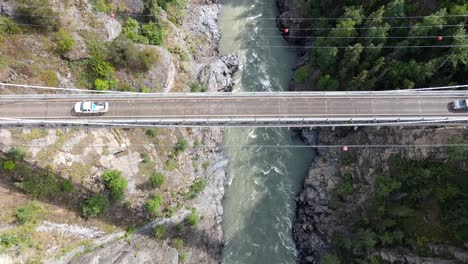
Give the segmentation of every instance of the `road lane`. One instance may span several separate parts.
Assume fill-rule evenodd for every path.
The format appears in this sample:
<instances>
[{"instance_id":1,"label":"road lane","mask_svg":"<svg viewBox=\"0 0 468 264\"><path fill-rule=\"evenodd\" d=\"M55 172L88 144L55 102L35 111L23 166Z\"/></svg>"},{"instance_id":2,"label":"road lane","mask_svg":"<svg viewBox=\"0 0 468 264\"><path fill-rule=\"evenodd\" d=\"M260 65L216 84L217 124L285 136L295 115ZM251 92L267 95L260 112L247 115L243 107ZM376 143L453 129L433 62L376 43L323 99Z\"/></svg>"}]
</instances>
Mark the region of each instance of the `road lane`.
<instances>
[{"instance_id":1,"label":"road lane","mask_svg":"<svg viewBox=\"0 0 468 264\"><path fill-rule=\"evenodd\" d=\"M266 95L244 96L185 96L157 97L149 95L145 98L129 96L125 98L115 98L108 95L88 95L89 100L109 101L109 112L103 115L95 116L74 116L72 110L75 103L81 99L58 99L52 96L34 100L32 96L22 100L14 100L8 97L0 96L0 118L55 120L59 119L76 120L91 120L95 119L104 120L132 119L136 120L163 119L173 118L188 119L200 118L207 119L221 117L235 119L248 117L255 118L267 117L272 118L285 118L289 117L306 118L371 118L394 117L411 117L418 118L427 116L446 117L463 117L468 118L468 112L450 112L448 106L449 101L460 98L468 97L468 93L462 92L458 95L431 94L425 95L420 94L414 95L403 94L399 95L338 95L334 96L326 95L298 95L293 93L279 96Z\"/></svg>"}]
</instances>

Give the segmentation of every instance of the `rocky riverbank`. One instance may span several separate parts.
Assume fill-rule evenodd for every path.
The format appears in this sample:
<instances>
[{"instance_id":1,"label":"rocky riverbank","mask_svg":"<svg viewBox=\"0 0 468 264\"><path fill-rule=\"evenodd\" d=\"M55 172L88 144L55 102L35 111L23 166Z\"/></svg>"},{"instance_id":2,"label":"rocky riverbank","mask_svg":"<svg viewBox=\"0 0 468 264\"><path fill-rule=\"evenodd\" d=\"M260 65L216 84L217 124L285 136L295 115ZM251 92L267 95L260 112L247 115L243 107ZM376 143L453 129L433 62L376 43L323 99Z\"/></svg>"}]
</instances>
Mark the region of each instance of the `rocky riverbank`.
<instances>
[{"instance_id":1,"label":"rocky riverbank","mask_svg":"<svg viewBox=\"0 0 468 264\"><path fill-rule=\"evenodd\" d=\"M377 147L375 148L350 148L347 153L338 148L318 148L318 156L312 165L304 181L304 189L297 198L297 209L296 218L293 227L293 236L300 254L300 263L319 263L321 256L334 252L330 245L333 235L337 231L348 231L346 215L351 216L353 212L364 210L369 199L376 191L375 175L390 175L390 163L392 158L397 157L408 160L422 161L427 160L448 161L447 148L417 148ZM310 134L317 135L317 144L322 145L370 145L374 144L389 145L420 145L443 144L447 143L447 139L463 135L464 131L457 127L431 128L395 128L365 128L342 130L321 129L317 131L303 130L303 136L311 138ZM421 257L408 251L383 250L374 253L380 258L391 263L454 263L468 261L467 249L458 248L446 255L436 248L445 248L441 245L432 245L432 257ZM343 180L343 175L349 175L352 185L352 193L347 196L343 205L337 211L336 197L337 187Z\"/></svg>"},{"instance_id":2,"label":"rocky riverbank","mask_svg":"<svg viewBox=\"0 0 468 264\"><path fill-rule=\"evenodd\" d=\"M108 129L38 130L0 130L2 151L6 152L14 145L26 150L26 161L40 168L51 165L61 178L68 180L87 193L74 192L57 200L39 199L39 203L47 212L44 221L35 228L34 237L41 237L37 250L23 250L18 247L10 248L0 255L0 263L20 263L39 258L45 263L144 263L219 263L223 242L223 236L221 226L223 211L221 202L227 182L226 167L228 161L221 149L223 129L176 129L149 130ZM143 85L162 92L217 91L229 91L234 83L233 75L237 70L239 61L236 55L219 56L218 49L220 34L216 26L221 4L216 0L196 1L190 1L185 9L187 13L181 25L177 26L165 21L171 28L167 37L167 48L153 47L159 55L158 60L148 73L136 78L122 70L116 74L136 87ZM102 218L86 220L80 217L78 205L89 196L89 192L101 192L104 187L100 176L106 169L118 169L128 181L124 202L113 205ZM11 233L22 226L15 224L12 214L16 207L32 201L30 197L18 193L18 189L4 177L1 182L0 189L3 202L0 217L1 231ZM87 18L94 16L90 3L81 0L80 5L65 6L58 3L54 8L74 19L77 25L90 30L89 21L79 21L78 13ZM145 202L155 193L163 194L163 207L165 217L153 217L145 210ZM66 57L71 61L85 59L89 56L80 34L72 34L78 44ZM110 41L119 35L121 28L120 22L98 12L110 34L105 41ZM56 73L61 86L74 87L79 79L65 67ZM47 54L47 48L39 45L33 45L42 57L52 59L37 61L40 68L42 63L55 64L49 68L60 68L61 61L52 54ZM165 174L165 181L158 191L148 187L148 177L156 171ZM20 74L14 68L0 73L7 80L19 82L28 78L27 74ZM196 198L186 198L191 186L198 181L205 181L206 185ZM126 7L131 14L141 12L143 1L126 1ZM167 234L161 239L154 238L152 228L158 225L167 227ZM174 155L173 145L185 138L188 149ZM192 227L186 224L187 216L194 212L199 216L198 224ZM122 231L135 224L144 226L135 233ZM31 36L26 42L35 43ZM166 17L165 11L161 10L162 18ZM7 5L2 1L2 9Z\"/></svg>"},{"instance_id":3,"label":"rocky riverbank","mask_svg":"<svg viewBox=\"0 0 468 264\"><path fill-rule=\"evenodd\" d=\"M448 148L351 148L347 151L337 148L317 148L318 154L304 180L304 190L297 195L296 217L293 226L293 235L299 254L298 263L321 263L322 256L337 254L336 244L332 246L332 239L336 233L347 234L350 238L354 231L350 230L350 218L358 212L365 212L376 193L376 175L390 175L390 165L392 158L398 157L404 160L448 162ZM302 129L300 132L305 142L312 145L369 145L377 144L381 145L444 144L450 139L466 136L466 130L457 127L424 128L392 127L390 128L363 128L311 129ZM425 254L416 254L414 248L398 249L384 248L373 252L372 256L388 263L464 263L468 261L467 246L466 242L457 248L452 245L436 244L426 245ZM297 29L309 27L308 22L299 18L305 17L303 9L297 1L279 0L278 4L281 14L277 21L279 29L289 28L289 34L285 38L295 45L311 45L311 38L301 39L303 31ZM292 91L313 91L319 71L311 69L311 73L299 83L292 78L289 88ZM295 69L309 64L310 50L303 49L300 53ZM427 212L423 219L429 225L439 226L439 220L431 219L431 213ZM337 200L337 195L343 195L344 186L352 192ZM440 250L449 248L453 250Z\"/></svg>"}]
</instances>

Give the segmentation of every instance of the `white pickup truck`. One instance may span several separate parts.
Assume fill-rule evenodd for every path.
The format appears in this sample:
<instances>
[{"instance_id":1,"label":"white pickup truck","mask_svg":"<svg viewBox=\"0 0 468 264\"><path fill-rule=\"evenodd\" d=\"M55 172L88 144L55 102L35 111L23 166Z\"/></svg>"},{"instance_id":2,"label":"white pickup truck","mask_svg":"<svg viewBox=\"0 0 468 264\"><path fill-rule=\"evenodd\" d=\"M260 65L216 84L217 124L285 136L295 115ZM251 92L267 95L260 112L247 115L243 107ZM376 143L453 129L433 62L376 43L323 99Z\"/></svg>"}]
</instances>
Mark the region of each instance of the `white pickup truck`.
<instances>
[{"instance_id":1,"label":"white pickup truck","mask_svg":"<svg viewBox=\"0 0 468 264\"><path fill-rule=\"evenodd\" d=\"M101 102L85 101L81 101L83 102L78 102L75 104L74 111L77 114L90 114L88 115L95 114L103 114L107 112L108 110L108 102Z\"/></svg>"}]
</instances>

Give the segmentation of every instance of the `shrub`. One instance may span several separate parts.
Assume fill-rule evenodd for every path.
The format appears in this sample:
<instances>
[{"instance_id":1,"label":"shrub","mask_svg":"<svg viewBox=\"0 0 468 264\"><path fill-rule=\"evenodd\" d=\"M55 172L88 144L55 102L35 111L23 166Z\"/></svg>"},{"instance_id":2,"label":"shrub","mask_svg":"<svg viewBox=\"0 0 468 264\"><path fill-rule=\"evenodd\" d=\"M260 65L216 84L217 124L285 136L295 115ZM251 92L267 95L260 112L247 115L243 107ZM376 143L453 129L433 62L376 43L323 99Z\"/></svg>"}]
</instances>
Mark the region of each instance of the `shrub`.
<instances>
[{"instance_id":1,"label":"shrub","mask_svg":"<svg viewBox=\"0 0 468 264\"><path fill-rule=\"evenodd\" d=\"M310 70L310 66L308 64L297 69L294 74L294 79L296 82L297 83L301 84L305 82L309 77Z\"/></svg>"},{"instance_id":2,"label":"shrub","mask_svg":"<svg viewBox=\"0 0 468 264\"><path fill-rule=\"evenodd\" d=\"M120 171L116 170L108 170L103 173L102 177L104 181L104 183L106 187L110 192L111 196L114 200L119 200L123 199L125 191L128 185L128 181L122 176Z\"/></svg>"},{"instance_id":3,"label":"shrub","mask_svg":"<svg viewBox=\"0 0 468 264\"><path fill-rule=\"evenodd\" d=\"M189 191L187 195L187 198L190 199L194 199L197 195L203 191L206 186L206 180L204 179L198 179L189 187Z\"/></svg>"},{"instance_id":4,"label":"shrub","mask_svg":"<svg viewBox=\"0 0 468 264\"><path fill-rule=\"evenodd\" d=\"M116 67L128 69L134 71L142 72L146 72L151 68L154 61L158 60L158 56L155 50L148 48L146 48L140 51L135 45L132 41L123 36L121 36L113 40L109 53L110 60Z\"/></svg>"},{"instance_id":5,"label":"shrub","mask_svg":"<svg viewBox=\"0 0 468 264\"><path fill-rule=\"evenodd\" d=\"M203 85L196 82L191 82L189 85L190 89L191 87L191 92L207 92L208 89L206 85Z\"/></svg>"},{"instance_id":6,"label":"shrub","mask_svg":"<svg viewBox=\"0 0 468 264\"><path fill-rule=\"evenodd\" d=\"M49 197L53 197L57 195L61 190L61 186L54 173L51 167L47 166L41 174L37 175L24 175L24 180L16 184L16 186L25 192L32 195L35 198Z\"/></svg>"},{"instance_id":7,"label":"shrub","mask_svg":"<svg viewBox=\"0 0 468 264\"><path fill-rule=\"evenodd\" d=\"M93 0L92 3L93 8L94 10L99 12L108 13L110 10L110 6L107 0Z\"/></svg>"},{"instance_id":8,"label":"shrub","mask_svg":"<svg viewBox=\"0 0 468 264\"><path fill-rule=\"evenodd\" d=\"M106 61L102 54L92 56L88 63L89 71L90 75L93 80L94 89L99 90L106 90L117 87L118 80L115 77L115 69L110 63ZM93 47L97 49L93 52L106 52L96 45L97 46Z\"/></svg>"},{"instance_id":9,"label":"shrub","mask_svg":"<svg viewBox=\"0 0 468 264\"><path fill-rule=\"evenodd\" d=\"M151 21L149 23L142 26L142 35L146 37L150 45L162 45L164 42L166 35L166 33L164 29L158 24L156 24Z\"/></svg>"},{"instance_id":10,"label":"shrub","mask_svg":"<svg viewBox=\"0 0 468 264\"><path fill-rule=\"evenodd\" d=\"M163 202L163 196L160 194L159 194L152 196L146 203L146 207L148 211L149 212L154 215L158 213L160 209Z\"/></svg>"},{"instance_id":11,"label":"shrub","mask_svg":"<svg viewBox=\"0 0 468 264\"><path fill-rule=\"evenodd\" d=\"M185 225L182 223L180 223L175 226L177 227L175 227L177 232L181 233L185 231Z\"/></svg>"},{"instance_id":12,"label":"shrub","mask_svg":"<svg viewBox=\"0 0 468 264\"><path fill-rule=\"evenodd\" d=\"M153 138L157 136L157 130L154 128L147 128L145 132L145 133L149 138Z\"/></svg>"},{"instance_id":13,"label":"shrub","mask_svg":"<svg viewBox=\"0 0 468 264\"><path fill-rule=\"evenodd\" d=\"M142 88L141 86L140 92L143 93L150 93L151 91L152 90L148 87L147 86L143 86Z\"/></svg>"},{"instance_id":14,"label":"shrub","mask_svg":"<svg viewBox=\"0 0 468 264\"><path fill-rule=\"evenodd\" d=\"M202 167L204 170L208 170L206 169L210 166L210 162L208 161L206 161L202 163Z\"/></svg>"},{"instance_id":15,"label":"shrub","mask_svg":"<svg viewBox=\"0 0 468 264\"><path fill-rule=\"evenodd\" d=\"M178 139L178 141L176 143L174 148L176 155L186 150L188 146L188 141L184 139Z\"/></svg>"},{"instance_id":16,"label":"shrub","mask_svg":"<svg viewBox=\"0 0 468 264\"><path fill-rule=\"evenodd\" d=\"M3 234L1 235L0 236L0 253L3 253L4 250L14 246L20 244L20 237L15 234Z\"/></svg>"},{"instance_id":17,"label":"shrub","mask_svg":"<svg viewBox=\"0 0 468 264\"><path fill-rule=\"evenodd\" d=\"M345 200L347 196L348 195L352 193L353 189L352 183L346 180L342 180L338 185L335 191L336 195L337 195L343 200Z\"/></svg>"},{"instance_id":18,"label":"shrub","mask_svg":"<svg viewBox=\"0 0 468 264\"><path fill-rule=\"evenodd\" d=\"M140 33L140 28L139 23L135 19L129 18L125 21L125 22L124 26L122 28L122 32L124 36L135 43L145 44L149 44L149 40L144 36L143 37Z\"/></svg>"},{"instance_id":19,"label":"shrub","mask_svg":"<svg viewBox=\"0 0 468 264\"><path fill-rule=\"evenodd\" d=\"M75 41L70 32L60 29L56 35L54 39L55 43L55 51L59 54L64 54L72 50L75 44Z\"/></svg>"},{"instance_id":20,"label":"shrub","mask_svg":"<svg viewBox=\"0 0 468 264\"><path fill-rule=\"evenodd\" d=\"M151 159L149 155L147 154L149 153L143 153L139 156L142 158L142 163L146 163L150 162Z\"/></svg>"},{"instance_id":21,"label":"shrub","mask_svg":"<svg viewBox=\"0 0 468 264\"><path fill-rule=\"evenodd\" d=\"M182 238L174 238L173 240L172 238L171 244L173 247L180 251L181 250L185 247L185 244Z\"/></svg>"},{"instance_id":22,"label":"shrub","mask_svg":"<svg viewBox=\"0 0 468 264\"><path fill-rule=\"evenodd\" d=\"M338 257L334 255L323 255L320 260L320 264L339 264L341 263Z\"/></svg>"},{"instance_id":23,"label":"shrub","mask_svg":"<svg viewBox=\"0 0 468 264\"><path fill-rule=\"evenodd\" d=\"M160 188L164 182L165 178L163 174L158 172L154 172L150 178L150 181L153 187L156 188Z\"/></svg>"},{"instance_id":24,"label":"shrub","mask_svg":"<svg viewBox=\"0 0 468 264\"><path fill-rule=\"evenodd\" d=\"M193 226L197 225L199 221L199 217L197 213L195 212L197 211L192 211L190 215L187 216L186 220L188 225Z\"/></svg>"},{"instance_id":25,"label":"shrub","mask_svg":"<svg viewBox=\"0 0 468 264\"><path fill-rule=\"evenodd\" d=\"M33 27L39 30L43 29L55 31L59 29L59 20L58 13L54 11L50 8L51 5L48 0L15 0L17 5L15 5L15 10L17 14L18 18L31 24L35 24L41 27Z\"/></svg>"},{"instance_id":26,"label":"shrub","mask_svg":"<svg viewBox=\"0 0 468 264\"><path fill-rule=\"evenodd\" d=\"M21 160L26 156L26 152L22 149L17 147L12 147L6 154L6 156L14 160Z\"/></svg>"},{"instance_id":27,"label":"shrub","mask_svg":"<svg viewBox=\"0 0 468 264\"><path fill-rule=\"evenodd\" d=\"M326 75L320 77L318 81L318 89L322 91L334 91L338 90L339 86L339 84L338 80L335 79L330 76L331 75L326 74Z\"/></svg>"},{"instance_id":28,"label":"shrub","mask_svg":"<svg viewBox=\"0 0 468 264\"><path fill-rule=\"evenodd\" d=\"M109 203L106 197L100 194L95 194L95 195L91 197L82 204L81 211L83 216L87 218L89 217L96 216L103 214L107 209Z\"/></svg>"},{"instance_id":29,"label":"shrub","mask_svg":"<svg viewBox=\"0 0 468 264\"><path fill-rule=\"evenodd\" d=\"M22 206L16 208L15 211L14 215L17 221L22 224L30 223L31 224L37 224L37 223L42 217L44 212L42 207L36 203L33 203L35 202Z\"/></svg>"},{"instance_id":30,"label":"shrub","mask_svg":"<svg viewBox=\"0 0 468 264\"><path fill-rule=\"evenodd\" d=\"M15 168L15 164L12 160L8 160L4 162L3 163L3 169L6 169L4 170L10 171L14 169Z\"/></svg>"},{"instance_id":31,"label":"shrub","mask_svg":"<svg viewBox=\"0 0 468 264\"><path fill-rule=\"evenodd\" d=\"M456 146L452 146L448 148L448 155L450 159L455 160L464 160L468 159L468 147ZM450 138L448 141L449 144L455 144L453 145L460 144L468 144L468 139L466 139L462 137L453 137L455 138Z\"/></svg>"},{"instance_id":32,"label":"shrub","mask_svg":"<svg viewBox=\"0 0 468 264\"><path fill-rule=\"evenodd\" d=\"M67 179L62 182L61 190L64 192L68 193L73 191L74 190L74 186L72 182L69 180Z\"/></svg>"},{"instance_id":33,"label":"shrub","mask_svg":"<svg viewBox=\"0 0 468 264\"><path fill-rule=\"evenodd\" d=\"M45 84L47 86L54 87L58 86L58 82L59 82L55 72L54 71L49 69L41 72L41 79Z\"/></svg>"},{"instance_id":34,"label":"shrub","mask_svg":"<svg viewBox=\"0 0 468 264\"><path fill-rule=\"evenodd\" d=\"M17 34L21 32L21 30L19 26L11 19L5 16L0 15L0 33L3 34Z\"/></svg>"},{"instance_id":35,"label":"shrub","mask_svg":"<svg viewBox=\"0 0 468 264\"><path fill-rule=\"evenodd\" d=\"M163 225L156 225L153 229L153 233L155 237L155 238L159 239L163 239L165 236L167 232L167 227Z\"/></svg>"}]
</instances>

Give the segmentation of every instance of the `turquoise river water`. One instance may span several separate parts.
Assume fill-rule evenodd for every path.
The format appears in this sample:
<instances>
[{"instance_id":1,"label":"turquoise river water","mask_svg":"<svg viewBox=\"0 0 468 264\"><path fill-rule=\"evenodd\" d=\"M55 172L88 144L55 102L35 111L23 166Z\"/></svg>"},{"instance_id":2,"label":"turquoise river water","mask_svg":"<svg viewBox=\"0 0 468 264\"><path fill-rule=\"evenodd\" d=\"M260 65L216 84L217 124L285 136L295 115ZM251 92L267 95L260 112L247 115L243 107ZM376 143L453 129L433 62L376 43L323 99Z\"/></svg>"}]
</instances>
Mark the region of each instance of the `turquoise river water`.
<instances>
[{"instance_id":1,"label":"turquoise river water","mask_svg":"<svg viewBox=\"0 0 468 264\"><path fill-rule=\"evenodd\" d=\"M314 154L310 148L273 148L260 145L294 145L303 144L288 128L232 128L225 131L224 139L226 145L247 145L251 147L235 148L227 148L226 152L230 161L228 171L232 180L227 190L224 205L224 217L223 228L226 242L224 250L222 263L256 264L295 263L297 254L291 233L291 226L295 211L295 197L301 188L303 180ZM279 35L274 19L264 19L277 17L278 12L274 0L223 0L222 5L222 12L220 16L219 25L223 35L221 42L221 53L237 52L240 56L241 66L234 91L279 91L286 90L292 75L291 67L296 57L296 51L290 48L272 47L289 45Z\"/></svg>"}]
</instances>

